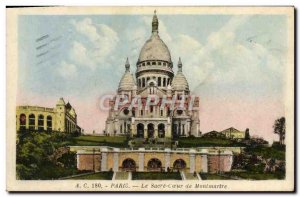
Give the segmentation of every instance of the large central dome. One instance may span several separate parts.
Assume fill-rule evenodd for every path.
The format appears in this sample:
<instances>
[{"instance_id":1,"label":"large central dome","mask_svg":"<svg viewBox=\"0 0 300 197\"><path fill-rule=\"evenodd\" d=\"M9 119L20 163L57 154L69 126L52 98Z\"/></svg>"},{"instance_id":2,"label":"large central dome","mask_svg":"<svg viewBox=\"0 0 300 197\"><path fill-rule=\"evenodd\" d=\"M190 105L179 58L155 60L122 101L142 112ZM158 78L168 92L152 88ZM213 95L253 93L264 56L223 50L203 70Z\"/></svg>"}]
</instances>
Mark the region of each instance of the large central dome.
<instances>
[{"instance_id":1,"label":"large central dome","mask_svg":"<svg viewBox=\"0 0 300 197\"><path fill-rule=\"evenodd\" d=\"M140 53L138 61L140 62L148 60L159 60L164 61L171 62L171 56L168 48L165 43L161 40L158 34L153 34L150 39L146 41L146 42L142 48Z\"/></svg>"},{"instance_id":2,"label":"large central dome","mask_svg":"<svg viewBox=\"0 0 300 197\"><path fill-rule=\"evenodd\" d=\"M156 14L154 14L152 24L152 34L149 40L148 39L142 48L139 57L138 62L141 62L149 60L158 60L162 61L171 62L171 57L170 52L167 46L166 45L161 39L158 34L158 25L159 23Z\"/></svg>"}]
</instances>

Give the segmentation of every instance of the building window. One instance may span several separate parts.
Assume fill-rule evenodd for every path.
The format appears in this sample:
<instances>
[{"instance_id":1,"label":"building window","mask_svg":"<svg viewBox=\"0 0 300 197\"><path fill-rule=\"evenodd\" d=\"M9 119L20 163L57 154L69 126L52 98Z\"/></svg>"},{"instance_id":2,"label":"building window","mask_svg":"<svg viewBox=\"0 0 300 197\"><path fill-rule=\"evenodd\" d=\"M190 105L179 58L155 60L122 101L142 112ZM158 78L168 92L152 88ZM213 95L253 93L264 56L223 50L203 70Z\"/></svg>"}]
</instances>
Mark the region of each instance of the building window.
<instances>
[{"instance_id":1,"label":"building window","mask_svg":"<svg viewBox=\"0 0 300 197\"><path fill-rule=\"evenodd\" d=\"M44 116L43 115L39 115L38 118L38 130L40 131L44 130Z\"/></svg>"},{"instance_id":2,"label":"building window","mask_svg":"<svg viewBox=\"0 0 300 197\"><path fill-rule=\"evenodd\" d=\"M143 116L143 110L141 110L141 116Z\"/></svg>"},{"instance_id":3,"label":"building window","mask_svg":"<svg viewBox=\"0 0 300 197\"><path fill-rule=\"evenodd\" d=\"M163 87L167 86L166 85L166 78L163 78Z\"/></svg>"},{"instance_id":4,"label":"building window","mask_svg":"<svg viewBox=\"0 0 300 197\"><path fill-rule=\"evenodd\" d=\"M153 113L153 106L150 106L150 112Z\"/></svg>"},{"instance_id":5,"label":"building window","mask_svg":"<svg viewBox=\"0 0 300 197\"><path fill-rule=\"evenodd\" d=\"M164 61L163 65L166 66L166 63Z\"/></svg>"},{"instance_id":6,"label":"building window","mask_svg":"<svg viewBox=\"0 0 300 197\"><path fill-rule=\"evenodd\" d=\"M32 114L30 115L29 116L29 129L31 130L35 130L35 116L36 115Z\"/></svg>"},{"instance_id":7,"label":"building window","mask_svg":"<svg viewBox=\"0 0 300 197\"><path fill-rule=\"evenodd\" d=\"M170 85L170 78L168 78L167 81L167 85Z\"/></svg>"},{"instance_id":8,"label":"building window","mask_svg":"<svg viewBox=\"0 0 300 197\"><path fill-rule=\"evenodd\" d=\"M161 65L161 62L158 62L158 65Z\"/></svg>"},{"instance_id":9,"label":"building window","mask_svg":"<svg viewBox=\"0 0 300 197\"><path fill-rule=\"evenodd\" d=\"M185 137L185 126L186 125L182 124L182 133Z\"/></svg>"},{"instance_id":10,"label":"building window","mask_svg":"<svg viewBox=\"0 0 300 197\"><path fill-rule=\"evenodd\" d=\"M161 77L158 77L158 86L161 86Z\"/></svg>"},{"instance_id":11,"label":"building window","mask_svg":"<svg viewBox=\"0 0 300 197\"><path fill-rule=\"evenodd\" d=\"M51 116L47 116L47 129L48 131L52 131L52 117Z\"/></svg>"},{"instance_id":12,"label":"building window","mask_svg":"<svg viewBox=\"0 0 300 197\"><path fill-rule=\"evenodd\" d=\"M147 62L147 65L150 65L150 62Z\"/></svg>"},{"instance_id":13,"label":"building window","mask_svg":"<svg viewBox=\"0 0 300 197\"><path fill-rule=\"evenodd\" d=\"M156 62L152 62L152 65L156 65Z\"/></svg>"},{"instance_id":14,"label":"building window","mask_svg":"<svg viewBox=\"0 0 300 197\"><path fill-rule=\"evenodd\" d=\"M128 107L127 109L126 107L123 111L124 115L128 115L129 113Z\"/></svg>"},{"instance_id":15,"label":"building window","mask_svg":"<svg viewBox=\"0 0 300 197\"><path fill-rule=\"evenodd\" d=\"M145 78L142 78L142 87L145 87Z\"/></svg>"},{"instance_id":16,"label":"building window","mask_svg":"<svg viewBox=\"0 0 300 197\"><path fill-rule=\"evenodd\" d=\"M163 116L163 110L160 111L160 116Z\"/></svg>"},{"instance_id":17,"label":"building window","mask_svg":"<svg viewBox=\"0 0 300 197\"><path fill-rule=\"evenodd\" d=\"M21 114L19 119L20 125L20 130L25 130L26 128L26 115L25 114Z\"/></svg>"},{"instance_id":18,"label":"building window","mask_svg":"<svg viewBox=\"0 0 300 197\"><path fill-rule=\"evenodd\" d=\"M138 86L141 87L141 79L138 79Z\"/></svg>"}]
</instances>

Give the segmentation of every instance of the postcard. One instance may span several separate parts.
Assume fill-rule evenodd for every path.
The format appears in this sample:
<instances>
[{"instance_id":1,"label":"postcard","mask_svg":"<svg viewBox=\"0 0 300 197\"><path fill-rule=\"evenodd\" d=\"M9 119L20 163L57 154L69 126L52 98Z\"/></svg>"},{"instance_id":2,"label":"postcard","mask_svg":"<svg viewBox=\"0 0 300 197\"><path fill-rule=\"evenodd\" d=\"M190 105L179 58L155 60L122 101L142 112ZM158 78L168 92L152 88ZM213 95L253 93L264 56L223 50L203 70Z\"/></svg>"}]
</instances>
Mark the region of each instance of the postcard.
<instances>
[{"instance_id":1,"label":"postcard","mask_svg":"<svg viewBox=\"0 0 300 197\"><path fill-rule=\"evenodd\" d=\"M58 6L54 7L7 7L7 191L24 191L123 192L266 192L295 192L295 109L294 36L294 7L68 7Z\"/></svg>"}]
</instances>

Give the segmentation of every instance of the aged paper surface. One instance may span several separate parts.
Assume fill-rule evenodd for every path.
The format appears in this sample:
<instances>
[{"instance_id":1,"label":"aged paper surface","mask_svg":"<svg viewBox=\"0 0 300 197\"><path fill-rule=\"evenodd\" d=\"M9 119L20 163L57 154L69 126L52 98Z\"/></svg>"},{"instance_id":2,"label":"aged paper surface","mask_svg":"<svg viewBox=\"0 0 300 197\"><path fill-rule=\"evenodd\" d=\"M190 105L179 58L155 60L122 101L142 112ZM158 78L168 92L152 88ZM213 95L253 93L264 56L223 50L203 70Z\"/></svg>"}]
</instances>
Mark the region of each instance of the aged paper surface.
<instances>
[{"instance_id":1,"label":"aged paper surface","mask_svg":"<svg viewBox=\"0 0 300 197\"><path fill-rule=\"evenodd\" d=\"M123 192L144 191L214 191L294 191L294 7L45 7L41 8L7 8L7 191L119 191Z\"/></svg>"}]
</instances>

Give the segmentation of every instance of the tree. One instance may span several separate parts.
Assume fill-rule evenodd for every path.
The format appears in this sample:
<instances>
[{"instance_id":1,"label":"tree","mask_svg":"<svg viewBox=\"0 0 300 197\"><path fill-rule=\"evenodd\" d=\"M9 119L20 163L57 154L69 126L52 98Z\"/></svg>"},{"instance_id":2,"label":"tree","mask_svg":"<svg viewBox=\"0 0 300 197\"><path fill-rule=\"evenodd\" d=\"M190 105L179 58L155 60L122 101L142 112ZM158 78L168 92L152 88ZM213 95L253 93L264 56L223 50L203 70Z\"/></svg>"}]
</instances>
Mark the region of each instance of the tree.
<instances>
[{"instance_id":1,"label":"tree","mask_svg":"<svg viewBox=\"0 0 300 197\"><path fill-rule=\"evenodd\" d=\"M282 117L276 120L275 121L273 128L274 128L274 133L279 135L279 144L282 145L284 144L285 136L286 125L285 124L285 117Z\"/></svg>"},{"instance_id":2,"label":"tree","mask_svg":"<svg viewBox=\"0 0 300 197\"><path fill-rule=\"evenodd\" d=\"M249 129L248 127L245 132L245 140L250 140L250 136Z\"/></svg>"}]
</instances>

